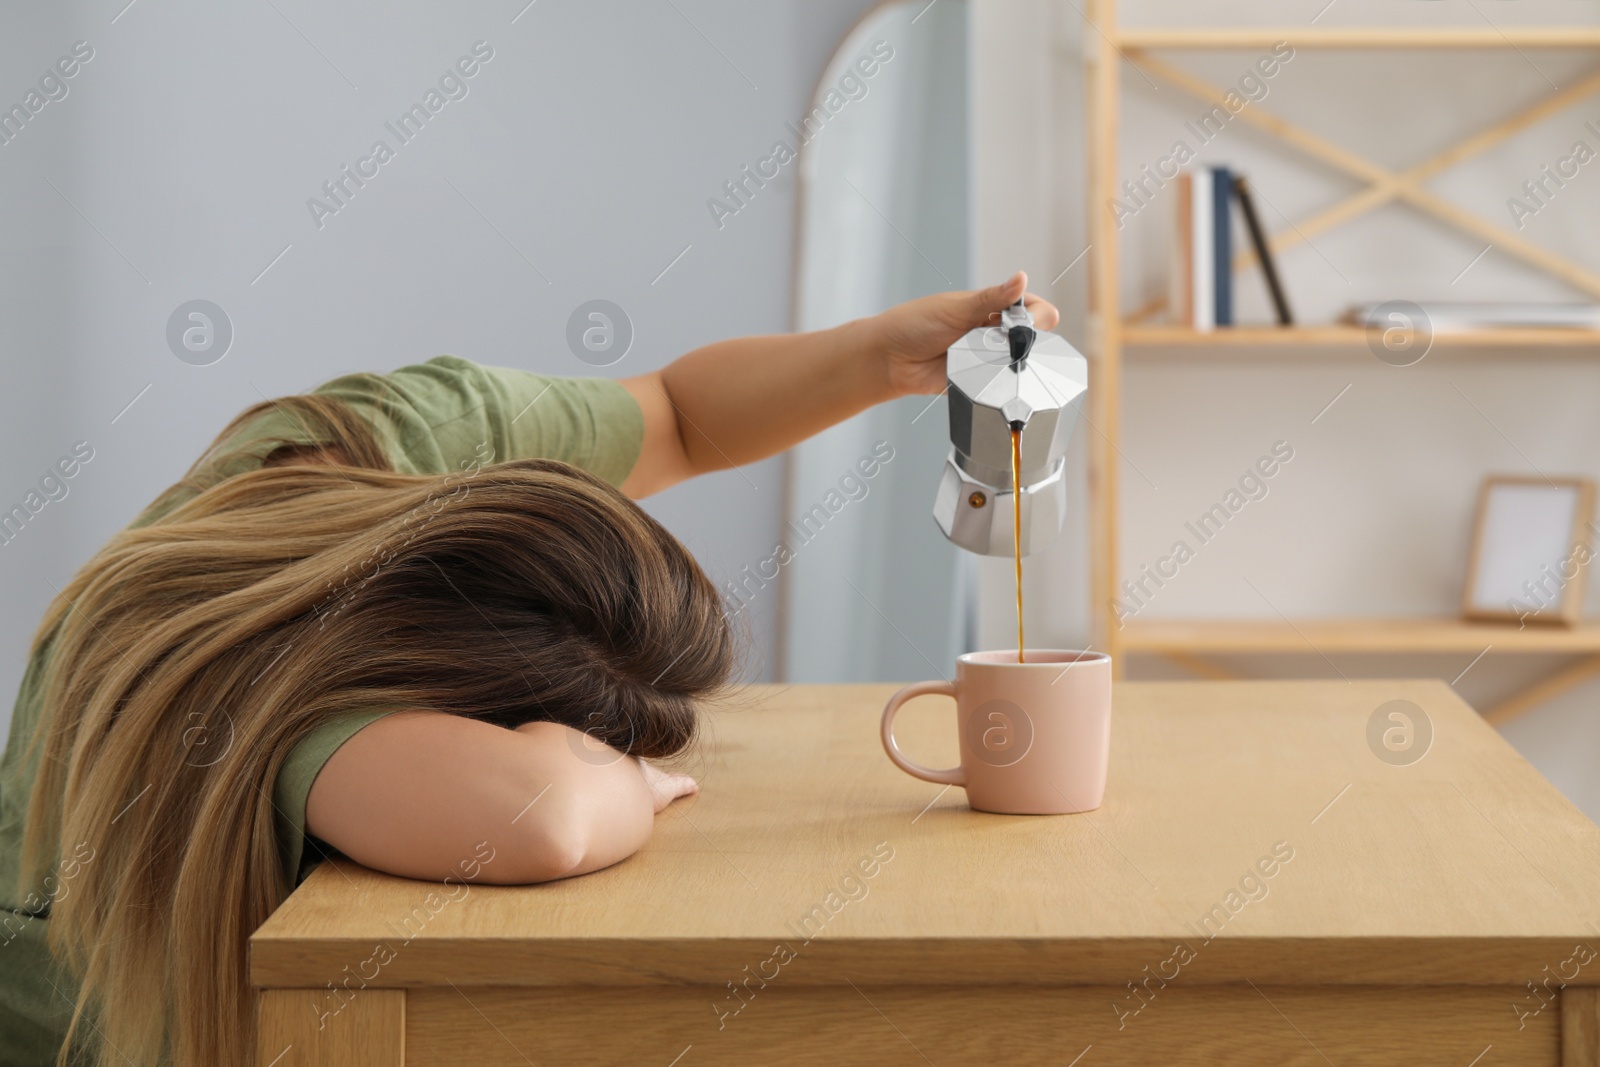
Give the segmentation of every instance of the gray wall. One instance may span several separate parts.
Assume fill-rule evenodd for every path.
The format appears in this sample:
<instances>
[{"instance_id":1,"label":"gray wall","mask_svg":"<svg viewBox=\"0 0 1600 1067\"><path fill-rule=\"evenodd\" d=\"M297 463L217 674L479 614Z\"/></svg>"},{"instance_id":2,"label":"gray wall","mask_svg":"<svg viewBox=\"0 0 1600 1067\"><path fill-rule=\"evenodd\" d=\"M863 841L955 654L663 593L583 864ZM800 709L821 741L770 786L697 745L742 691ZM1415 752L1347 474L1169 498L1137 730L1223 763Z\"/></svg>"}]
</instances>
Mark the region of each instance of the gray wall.
<instances>
[{"instance_id":1,"label":"gray wall","mask_svg":"<svg viewBox=\"0 0 1600 1067\"><path fill-rule=\"evenodd\" d=\"M804 110L818 73L866 0L773 0L757 5L718 0L367 5L268 0L224 7L187 0L112 0L0 9L0 105L16 104L81 39L94 54L0 151L0 360L0 504L19 502L54 461L84 439L96 455L11 543L0 545L0 690L15 692L30 635L49 599L87 557L180 473L232 414L263 397L304 390L345 371L392 369L442 353L547 373L625 375L647 371L700 344L734 335L783 331L789 326L793 216L792 167L719 229L705 203L741 166L760 158ZM647 502L718 578L767 551L779 525L781 464L777 459L679 487ZM601 370L578 361L563 339L569 313L594 297L622 305L637 331L630 353ZM205 367L179 361L166 344L166 321L180 304L201 297L222 307L236 333L226 357ZM494 49L492 58L403 146L385 129L480 39ZM306 202L383 138L395 156L319 228ZM758 677L770 663L771 603L752 611Z\"/></svg>"}]
</instances>

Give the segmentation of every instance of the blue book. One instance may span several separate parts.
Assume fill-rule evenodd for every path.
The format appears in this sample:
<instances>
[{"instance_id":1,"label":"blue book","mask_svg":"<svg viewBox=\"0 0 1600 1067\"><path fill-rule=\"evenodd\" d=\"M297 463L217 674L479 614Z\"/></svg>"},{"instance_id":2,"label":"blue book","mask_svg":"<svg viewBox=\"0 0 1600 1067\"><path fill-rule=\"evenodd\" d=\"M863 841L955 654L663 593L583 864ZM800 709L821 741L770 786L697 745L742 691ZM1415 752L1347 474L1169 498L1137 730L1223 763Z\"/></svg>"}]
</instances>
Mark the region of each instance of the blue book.
<instances>
[{"instance_id":1,"label":"blue book","mask_svg":"<svg viewBox=\"0 0 1600 1067\"><path fill-rule=\"evenodd\" d=\"M1230 217L1233 182L1230 170L1225 167L1213 167L1212 172L1212 223L1214 307L1214 321L1217 326L1233 325L1233 300L1231 280L1231 264L1232 258Z\"/></svg>"}]
</instances>

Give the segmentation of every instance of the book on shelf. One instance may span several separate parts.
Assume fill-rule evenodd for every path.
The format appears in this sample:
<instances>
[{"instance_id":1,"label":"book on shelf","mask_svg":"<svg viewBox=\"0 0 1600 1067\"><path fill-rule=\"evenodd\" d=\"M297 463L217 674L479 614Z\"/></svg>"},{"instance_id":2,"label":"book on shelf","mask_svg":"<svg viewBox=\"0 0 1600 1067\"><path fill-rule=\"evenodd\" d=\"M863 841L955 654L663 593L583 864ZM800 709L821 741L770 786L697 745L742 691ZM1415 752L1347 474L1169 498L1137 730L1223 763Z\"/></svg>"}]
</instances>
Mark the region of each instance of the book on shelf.
<instances>
[{"instance_id":1,"label":"book on shelf","mask_svg":"<svg viewBox=\"0 0 1600 1067\"><path fill-rule=\"evenodd\" d=\"M1292 318L1271 251L1262 230L1246 181L1226 167L1197 167L1178 176L1172 263L1169 279L1168 306L1175 321L1202 333L1235 324L1235 288L1233 282L1233 205L1237 201L1246 230L1262 266L1279 325L1292 325Z\"/></svg>"},{"instance_id":2,"label":"book on shelf","mask_svg":"<svg viewBox=\"0 0 1600 1067\"><path fill-rule=\"evenodd\" d=\"M1195 276L1193 212L1194 192L1192 175L1186 171L1181 173L1176 180L1175 230L1173 236L1168 275L1168 307L1175 321L1184 325L1193 326L1195 321L1194 310Z\"/></svg>"},{"instance_id":3,"label":"book on shelf","mask_svg":"<svg viewBox=\"0 0 1600 1067\"><path fill-rule=\"evenodd\" d=\"M1278 273L1274 257L1259 220L1247 180L1242 176L1236 176L1234 184L1234 191L1254 249L1265 278L1279 326L1292 326L1293 318Z\"/></svg>"},{"instance_id":4,"label":"book on shelf","mask_svg":"<svg viewBox=\"0 0 1600 1067\"><path fill-rule=\"evenodd\" d=\"M1432 333L1466 332L1499 328L1557 328L1600 329L1600 303L1482 302L1422 301L1417 303ZM1341 316L1341 323L1363 327L1386 326L1391 324L1380 311L1384 304L1365 304L1352 307Z\"/></svg>"},{"instance_id":5,"label":"book on shelf","mask_svg":"<svg viewBox=\"0 0 1600 1067\"><path fill-rule=\"evenodd\" d=\"M1215 301L1213 244L1214 208L1212 195L1213 175L1209 168L1197 168L1192 175L1190 220L1192 228L1190 243L1192 291L1190 302L1191 312L1191 324L1198 332L1210 332L1215 326Z\"/></svg>"},{"instance_id":6,"label":"book on shelf","mask_svg":"<svg viewBox=\"0 0 1600 1067\"><path fill-rule=\"evenodd\" d=\"M1231 171L1225 167L1213 167L1211 171L1212 201L1212 243L1214 312L1213 317L1216 326L1231 326L1233 322L1231 202L1233 182Z\"/></svg>"}]
</instances>

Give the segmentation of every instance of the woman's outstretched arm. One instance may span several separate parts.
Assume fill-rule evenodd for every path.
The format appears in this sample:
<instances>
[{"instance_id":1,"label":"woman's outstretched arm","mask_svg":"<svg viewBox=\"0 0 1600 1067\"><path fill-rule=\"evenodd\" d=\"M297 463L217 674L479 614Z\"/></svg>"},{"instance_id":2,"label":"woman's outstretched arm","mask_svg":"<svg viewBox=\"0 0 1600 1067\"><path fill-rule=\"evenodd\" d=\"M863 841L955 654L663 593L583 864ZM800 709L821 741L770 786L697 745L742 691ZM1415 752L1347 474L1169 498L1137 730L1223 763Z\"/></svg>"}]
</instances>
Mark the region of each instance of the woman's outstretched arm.
<instances>
[{"instance_id":1,"label":"woman's outstretched arm","mask_svg":"<svg viewBox=\"0 0 1600 1067\"><path fill-rule=\"evenodd\" d=\"M942 293L903 303L878 315L812 333L748 337L719 342L688 353L659 371L620 381L640 404L645 420L645 440L638 460L621 489L637 499L698 474L753 462L776 453L871 406L906 394L935 394L945 389L945 351L969 330L996 321L999 312L1026 294L1026 274L1019 272L1003 284L979 291ZM1025 297L1039 329L1054 329L1060 317L1053 305L1032 294Z\"/></svg>"},{"instance_id":2,"label":"woman's outstretched arm","mask_svg":"<svg viewBox=\"0 0 1600 1067\"><path fill-rule=\"evenodd\" d=\"M306 830L366 866L400 876L439 881L476 855L485 841L494 853L475 880L499 884L525 884L587 873L615 863L639 849L650 837L654 816L675 798L697 791L693 779L668 773L595 743L569 727L547 722L530 723L515 730L439 712L407 711L385 716L360 730L334 752L315 779L306 806Z\"/></svg>"}]
</instances>

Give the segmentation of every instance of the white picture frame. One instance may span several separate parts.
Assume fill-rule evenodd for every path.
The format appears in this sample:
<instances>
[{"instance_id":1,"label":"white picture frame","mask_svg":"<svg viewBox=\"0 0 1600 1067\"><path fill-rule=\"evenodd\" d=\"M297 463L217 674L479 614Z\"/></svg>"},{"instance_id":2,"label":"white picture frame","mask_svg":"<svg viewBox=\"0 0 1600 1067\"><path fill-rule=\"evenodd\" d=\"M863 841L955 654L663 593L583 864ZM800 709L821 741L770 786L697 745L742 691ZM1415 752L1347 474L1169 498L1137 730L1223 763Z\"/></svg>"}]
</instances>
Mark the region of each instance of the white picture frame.
<instances>
[{"instance_id":1,"label":"white picture frame","mask_svg":"<svg viewBox=\"0 0 1600 1067\"><path fill-rule=\"evenodd\" d=\"M1473 538L1463 596L1462 614L1467 619L1480 621L1575 625L1580 621L1584 586L1592 553L1589 542L1595 495L1594 483L1582 477L1558 477L1491 475L1485 478L1479 492Z\"/></svg>"}]
</instances>

